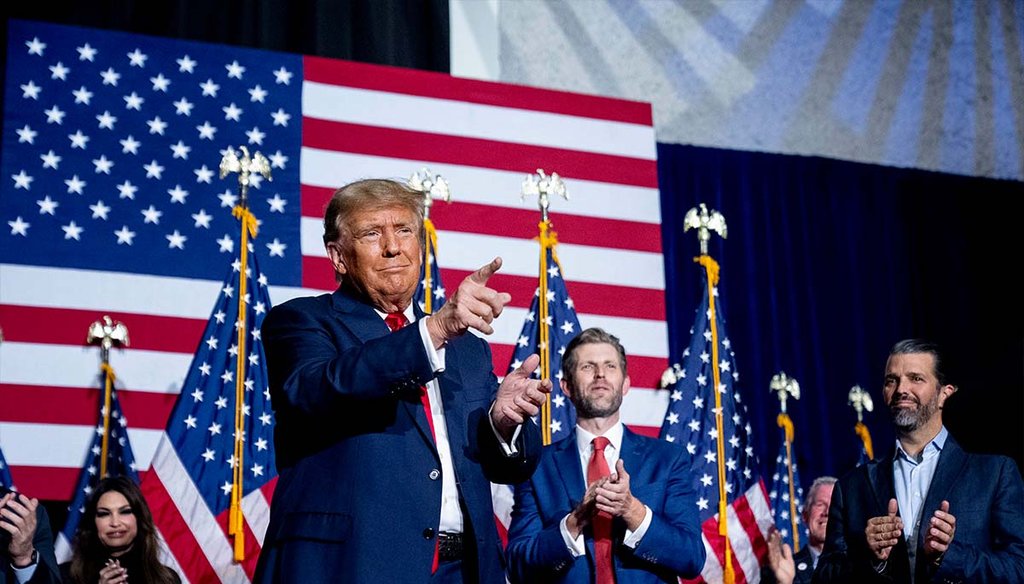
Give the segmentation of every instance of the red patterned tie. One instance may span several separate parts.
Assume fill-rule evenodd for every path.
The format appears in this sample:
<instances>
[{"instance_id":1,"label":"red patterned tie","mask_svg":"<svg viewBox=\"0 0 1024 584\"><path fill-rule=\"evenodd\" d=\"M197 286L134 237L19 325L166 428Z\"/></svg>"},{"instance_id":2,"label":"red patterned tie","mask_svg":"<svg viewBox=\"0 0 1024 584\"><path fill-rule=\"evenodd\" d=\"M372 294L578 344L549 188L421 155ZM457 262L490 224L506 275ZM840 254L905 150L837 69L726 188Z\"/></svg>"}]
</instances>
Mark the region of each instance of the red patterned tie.
<instances>
[{"instance_id":1,"label":"red patterned tie","mask_svg":"<svg viewBox=\"0 0 1024 584\"><path fill-rule=\"evenodd\" d=\"M392 332L397 331L409 323L404 313L399 312L388 313L384 321ZM432 435L436 444L436 435L434 429L434 425L428 392L425 386L421 386L420 397ZM435 540L435 548L431 571L432 574L437 571L439 564L439 540Z\"/></svg>"},{"instance_id":2,"label":"red patterned tie","mask_svg":"<svg viewBox=\"0 0 1024 584\"><path fill-rule=\"evenodd\" d=\"M592 519L594 538L596 576L595 584L614 584L615 580L612 556L612 542L611 537L612 519L610 515L605 512L599 512ZM609 444L609 440L603 436L598 436L593 439L593 453L587 467L587 479L588 485L599 479L610 475L609 467L604 453L605 449Z\"/></svg>"}]
</instances>

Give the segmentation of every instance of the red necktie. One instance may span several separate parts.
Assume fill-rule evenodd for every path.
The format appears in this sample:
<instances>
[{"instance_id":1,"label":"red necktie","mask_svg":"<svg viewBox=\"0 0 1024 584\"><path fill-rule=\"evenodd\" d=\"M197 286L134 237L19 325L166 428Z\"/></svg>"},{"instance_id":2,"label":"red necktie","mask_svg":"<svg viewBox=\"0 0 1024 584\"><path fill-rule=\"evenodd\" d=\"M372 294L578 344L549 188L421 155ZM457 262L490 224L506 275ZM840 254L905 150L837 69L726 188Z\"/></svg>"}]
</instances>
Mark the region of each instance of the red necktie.
<instances>
[{"instance_id":1,"label":"red necktie","mask_svg":"<svg viewBox=\"0 0 1024 584\"><path fill-rule=\"evenodd\" d=\"M598 512L592 519L594 538L596 576L595 584L614 584L615 580L612 556L612 542L611 537L612 519L610 515L605 512ZM587 467L587 480L588 484L610 475L609 467L604 454L605 449L609 444L608 437L598 436L593 439L593 453Z\"/></svg>"},{"instance_id":2,"label":"red necktie","mask_svg":"<svg viewBox=\"0 0 1024 584\"><path fill-rule=\"evenodd\" d=\"M385 322L391 331L394 332L404 327L409 322L404 313L398 312L386 314ZM428 392L425 386L421 386L420 397L432 435L436 444L436 437ZM436 572L439 564L439 540L435 540L435 548L431 572L432 574Z\"/></svg>"}]
</instances>

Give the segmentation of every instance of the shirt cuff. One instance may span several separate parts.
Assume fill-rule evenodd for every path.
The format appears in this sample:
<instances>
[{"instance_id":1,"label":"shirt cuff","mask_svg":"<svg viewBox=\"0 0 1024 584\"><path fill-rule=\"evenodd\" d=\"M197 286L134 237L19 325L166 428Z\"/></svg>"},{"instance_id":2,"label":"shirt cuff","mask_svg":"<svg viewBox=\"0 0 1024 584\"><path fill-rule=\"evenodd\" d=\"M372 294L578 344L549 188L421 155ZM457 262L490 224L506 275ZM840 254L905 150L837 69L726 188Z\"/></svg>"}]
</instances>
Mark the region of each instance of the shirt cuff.
<instances>
[{"instance_id":1,"label":"shirt cuff","mask_svg":"<svg viewBox=\"0 0 1024 584\"><path fill-rule=\"evenodd\" d=\"M443 372L445 368L445 350L443 346L439 349L435 349L426 325L426 318L418 320L418 327L422 343L427 355L429 364L435 374Z\"/></svg>"},{"instance_id":2,"label":"shirt cuff","mask_svg":"<svg viewBox=\"0 0 1024 584\"><path fill-rule=\"evenodd\" d=\"M501 446L506 457L512 457L520 454L516 445L517 439L522 429L522 425L517 425L514 431L510 442L506 442L502 436L495 427L493 418L491 414L495 404L493 401L488 411L488 420L493 433Z\"/></svg>"},{"instance_id":3,"label":"shirt cuff","mask_svg":"<svg viewBox=\"0 0 1024 584\"><path fill-rule=\"evenodd\" d=\"M568 531L567 524L568 514L560 522L559 527L563 540L566 546L573 558L577 558L586 554L586 549L584 543L584 538L582 532L574 539Z\"/></svg>"},{"instance_id":4,"label":"shirt cuff","mask_svg":"<svg viewBox=\"0 0 1024 584\"><path fill-rule=\"evenodd\" d=\"M18 584L24 584L31 579L38 566L38 562L37 562L23 568L18 568L11 564L11 566Z\"/></svg>"},{"instance_id":5,"label":"shirt cuff","mask_svg":"<svg viewBox=\"0 0 1024 584\"><path fill-rule=\"evenodd\" d=\"M623 544L631 549L635 549L646 533L652 521L653 515L652 511L649 507L645 505L645 517L635 531L626 530Z\"/></svg>"}]
</instances>

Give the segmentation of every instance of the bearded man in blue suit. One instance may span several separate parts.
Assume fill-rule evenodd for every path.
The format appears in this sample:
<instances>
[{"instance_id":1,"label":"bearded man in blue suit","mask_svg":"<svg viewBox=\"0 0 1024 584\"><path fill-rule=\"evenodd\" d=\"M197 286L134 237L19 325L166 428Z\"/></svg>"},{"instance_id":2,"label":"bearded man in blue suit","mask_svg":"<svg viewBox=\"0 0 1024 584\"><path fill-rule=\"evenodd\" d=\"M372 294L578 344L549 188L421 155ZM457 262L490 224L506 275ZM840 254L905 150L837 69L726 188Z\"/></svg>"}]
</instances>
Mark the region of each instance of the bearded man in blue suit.
<instances>
[{"instance_id":1,"label":"bearded man in blue suit","mask_svg":"<svg viewBox=\"0 0 1024 584\"><path fill-rule=\"evenodd\" d=\"M486 286L489 278L501 267L500 257L468 276L440 310L426 317L412 301L420 277L424 234L422 195L395 181L370 179L355 182L335 191L324 215L324 241L341 286L332 294L294 299L272 308L262 327L276 421L275 442L279 476L271 506L271 517L254 580L261 583L487 583L504 581L503 553L491 502L491 482L509 484L525 480L533 472L540 454L539 430L531 421L552 385L529 377L540 360L535 354L498 385L488 344L468 329L487 334L511 297Z\"/></svg>"},{"instance_id":2,"label":"bearded man in blue suit","mask_svg":"<svg viewBox=\"0 0 1024 584\"><path fill-rule=\"evenodd\" d=\"M888 457L858 467L840 479L833 490L824 549L813 578L813 583L890 584L1020 583L1024 581L1024 484L1016 464L1009 457L964 452L942 423L942 411L957 388L946 376L944 359L936 343L911 338L894 344L886 364L883 392L898 438Z\"/></svg>"},{"instance_id":3,"label":"bearded man in blue suit","mask_svg":"<svg viewBox=\"0 0 1024 584\"><path fill-rule=\"evenodd\" d=\"M544 449L540 465L530 480L516 486L509 536L509 581L533 584L559 582L584 584L670 582L698 576L706 559L686 450L680 446L635 434L624 426L619 416L622 399L630 390L625 351L618 338L598 328L585 329L567 345L563 357L561 386L576 408L577 426L566 438Z\"/></svg>"}]
</instances>

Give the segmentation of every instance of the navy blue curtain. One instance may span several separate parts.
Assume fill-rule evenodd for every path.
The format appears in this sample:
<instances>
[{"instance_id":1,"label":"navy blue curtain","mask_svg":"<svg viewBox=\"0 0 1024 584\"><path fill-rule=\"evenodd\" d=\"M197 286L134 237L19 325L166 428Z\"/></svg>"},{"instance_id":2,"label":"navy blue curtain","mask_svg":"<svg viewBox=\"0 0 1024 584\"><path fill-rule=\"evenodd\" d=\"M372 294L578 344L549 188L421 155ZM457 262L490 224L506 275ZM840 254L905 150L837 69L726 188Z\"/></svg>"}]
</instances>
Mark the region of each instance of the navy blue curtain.
<instances>
[{"instance_id":1,"label":"navy blue curtain","mask_svg":"<svg viewBox=\"0 0 1024 584\"><path fill-rule=\"evenodd\" d=\"M1024 183L975 178L819 158L658 144L658 162L671 356L677 361L688 342L701 284L699 267L691 261L699 252L695 232L683 232L682 217L701 201L725 215L729 238L713 237L708 251L721 265L720 295L740 374L740 390L752 420L754 446L764 473L771 472L779 438L775 419L780 406L767 384L779 370L800 381L802 398L787 405L796 429L795 448L802 479L808 483L821 474L839 475L856 465L860 443L853 430L856 418L846 399L851 386L858 384L871 393L876 409L865 420L872 433L876 458L891 451L895 440L881 393L884 364L891 344L904 337L923 336L939 341L949 354L950 372L961 390L949 401L942 417L952 434L969 450L1004 453L1024 462L1024 297L1019 282L1022 270L1022 227L1008 204L1024 195Z\"/></svg>"}]
</instances>

